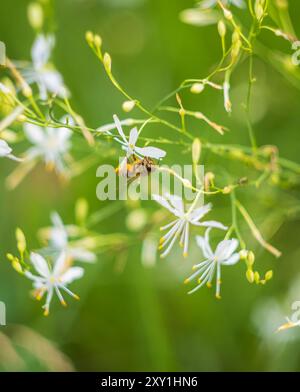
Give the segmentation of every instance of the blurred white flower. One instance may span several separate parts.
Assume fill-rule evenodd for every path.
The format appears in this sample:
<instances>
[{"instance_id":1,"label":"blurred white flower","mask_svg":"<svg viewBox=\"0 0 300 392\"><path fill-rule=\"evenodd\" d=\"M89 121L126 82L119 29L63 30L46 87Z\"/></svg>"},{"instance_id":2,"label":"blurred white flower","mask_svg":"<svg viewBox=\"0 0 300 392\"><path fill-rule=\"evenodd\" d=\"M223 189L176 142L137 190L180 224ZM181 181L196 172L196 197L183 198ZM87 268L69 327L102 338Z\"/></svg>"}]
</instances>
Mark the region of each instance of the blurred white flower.
<instances>
[{"instance_id":1,"label":"blurred white flower","mask_svg":"<svg viewBox=\"0 0 300 392\"><path fill-rule=\"evenodd\" d=\"M49 235L49 248L54 251L59 253L63 252L68 260L76 261L87 262L91 263L96 261L96 255L92 252L75 243L77 241L70 241L67 228L64 224L61 218L57 212L53 212L51 215L51 220L53 225L50 230Z\"/></svg>"},{"instance_id":2,"label":"blurred white flower","mask_svg":"<svg viewBox=\"0 0 300 392\"><path fill-rule=\"evenodd\" d=\"M169 230L160 240L160 249L166 248L161 255L161 257L165 257L171 250L177 238L180 236L180 244L183 248L183 254L185 258L188 254L189 234L190 225L205 227L212 227L224 230L228 229L224 225L216 221L209 221L199 222L211 209L213 205L209 204L195 208L188 208L186 212L183 200L179 196L166 194L164 197L157 195L153 195L153 199L172 213L177 218L165 226L161 227L161 230Z\"/></svg>"},{"instance_id":3,"label":"blurred white flower","mask_svg":"<svg viewBox=\"0 0 300 392\"><path fill-rule=\"evenodd\" d=\"M180 18L182 22L192 25L197 26L202 26L211 25L217 23L220 18L220 16L218 12L214 10L210 9L190 8L192 9L187 9L183 10L180 14Z\"/></svg>"},{"instance_id":4,"label":"blurred white flower","mask_svg":"<svg viewBox=\"0 0 300 392\"><path fill-rule=\"evenodd\" d=\"M66 306L66 303L61 293L61 289L74 298L79 300L79 297L67 288L67 285L83 276L84 272L83 268L79 267L69 267L67 262L66 255L63 251L56 260L54 266L50 269L45 258L38 254L32 252L30 255L30 259L38 275L35 275L28 271L24 273L26 277L33 281L33 286L35 290L34 297L39 300L47 293L45 305L43 305L45 317L49 314L50 305L54 292L57 295L62 305Z\"/></svg>"},{"instance_id":5,"label":"blurred white flower","mask_svg":"<svg viewBox=\"0 0 300 392\"><path fill-rule=\"evenodd\" d=\"M220 1L224 4L222 5L228 6L233 5L240 8L245 8L246 5L244 0L222 0ZM218 0L202 0L199 4L200 8L206 9L209 8L213 7L218 4Z\"/></svg>"},{"instance_id":6,"label":"blurred white flower","mask_svg":"<svg viewBox=\"0 0 300 392\"><path fill-rule=\"evenodd\" d=\"M5 140L0 139L0 157L5 157L15 161L19 161L20 163L21 159L19 158L18 158L12 154L12 149L7 143Z\"/></svg>"},{"instance_id":7,"label":"blurred white flower","mask_svg":"<svg viewBox=\"0 0 300 392\"><path fill-rule=\"evenodd\" d=\"M197 271L184 281L187 283L197 277L198 279L198 285L194 289L189 292L189 294L193 293L199 289L205 284L210 287L216 270L216 297L220 299L221 271L221 266L228 266L236 264L239 261L240 257L239 253L234 253L239 244L237 239L226 240L220 241L214 253L211 248L209 241L209 235L211 228L207 229L204 237L200 236L196 237L197 244L201 249L206 260L192 267Z\"/></svg>"},{"instance_id":8,"label":"blurred white flower","mask_svg":"<svg viewBox=\"0 0 300 392\"><path fill-rule=\"evenodd\" d=\"M42 158L50 169L55 168L60 173L65 171L64 159L71 146L70 139L72 133L70 129L64 127L58 128L54 128L48 127L42 128L36 125L25 123L24 126L24 131L27 138L34 146L29 149L26 154L26 160L33 160L37 158Z\"/></svg>"},{"instance_id":9,"label":"blurred white flower","mask_svg":"<svg viewBox=\"0 0 300 392\"><path fill-rule=\"evenodd\" d=\"M165 151L158 148L149 146L145 147L137 147L136 144L138 137L138 132L137 128L133 128L130 133L128 141L123 131L122 126L120 121L116 115L113 116L119 135L120 135L121 139L117 138L114 139L122 145L122 149L126 152L126 157L128 158L133 155L134 155L140 158L145 157L153 158L158 159L165 157L166 153Z\"/></svg>"},{"instance_id":10,"label":"blurred white flower","mask_svg":"<svg viewBox=\"0 0 300 392\"><path fill-rule=\"evenodd\" d=\"M36 83L39 89L40 98L45 101L48 96L48 92L63 97L70 95L66 87L65 87L63 79L61 75L52 65L49 61L53 49L55 44L55 37L52 35L47 35L39 34L36 38L31 49L32 65L23 67L22 73L24 77L29 84Z\"/></svg>"}]
</instances>

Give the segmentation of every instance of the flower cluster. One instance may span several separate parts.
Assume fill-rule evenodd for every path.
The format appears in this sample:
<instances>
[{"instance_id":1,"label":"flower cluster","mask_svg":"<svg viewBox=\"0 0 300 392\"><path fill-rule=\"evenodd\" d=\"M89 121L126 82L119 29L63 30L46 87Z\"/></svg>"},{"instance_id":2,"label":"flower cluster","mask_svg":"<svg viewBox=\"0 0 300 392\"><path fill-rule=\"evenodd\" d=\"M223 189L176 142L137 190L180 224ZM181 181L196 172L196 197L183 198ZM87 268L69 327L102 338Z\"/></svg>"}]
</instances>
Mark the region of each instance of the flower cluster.
<instances>
[{"instance_id":1,"label":"flower cluster","mask_svg":"<svg viewBox=\"0 0 300 392\"><path fill-rule=\"evenodd\" d=\"M110 54L104 51L101 36L86 32L87 43L101 64L108 79L125 100L122 105L123 112L137 111L144 117L119 119L118 115L113 115L113 122L94 129L87 126L83 118L74 110L70 101L70 94L61 75L52 62L55 46L55 36L44 32L43 19L29 13L29 20L37 34L31 49L31 61L13 61L7 58L7 73L0 83L0 108L3 118L0 122L0 156L14 161L16 167L6 180L9 188L17 186L24 176L39 162L65 179L81 174L91 166L106 158L106 153L113 150L112 155L121 159L121 164L116 167L116 172L131 181L140 181L141 173L135 170L130 177L127 170L138 163L151 166L146 175L152 175L151 165L162 171L161 161L173 156L166 151L168 146L176 145L182 154L190 153L196 186L173 170L169 172L185 186L196 193L194 201L188 205L186 199L170 193L152 192L152 199L163 209L150 216L142 213L134 216L134 220L141 217L142 224L130 225L138 232L138 239L144 242L142 248L153 250L152 239L165 218L165 211L173 217L160 228L164 233L159 242L161 257L168 256L178 241L183 250L183 256L187 258L193 235L204 259L197 260L191 276L186 279L186 283L196 280L196 286L189 293L195 292L206 284L210 288L216 276L216 297L220 299L221 271L223 266L235 265L239 260L244 260L246 265L246 278L251 283L264 284L272 278L272 271L268 271L262 278L254 268L254 253L248 250L247 243L239 226L238 213L260 246L276 257L282 253L267 242L246 208L237 197L237 193L245 187L256 189L267 181L276 186L298 183L300 168L298 164L281 158L275 146L258 146L251 120L251 85L255 82L253 60L255 40L263 30L274 33L278 37L293 41L295 37L276 26L268 26L269 2L263 0L249 1L247 10L245 0L202 0L193 9L183 10L180 17L184 22L199 26L216 24L218 36L221 42L222 58L214 70L204 78L186 79L151 110L126 92L113 73L113 63ZM101 220L101 213L87 218L87 205L83 201L77 209L76 225L65 225L57 212L51 214L52 227L40 229L40 237L44 245L36 251L28 251L25 237L21 230L17 230L17 245L19 256L8 254L8 258L17 271L32 281L34 290L34 297L38 299L45 297L44 314L48 315L52 298L56 294L62 304L66 304L63 293L78 298L67 286L84 276L84 269L76 262L93 263L101 251L114 249L115 253L122 252L137 240L129 237L133 234L100 234L91 230L91 226ZM240 63L249 60L249 87L245 104L250 146L232 145L211 142L193 133L189 119L200 122L220 138L229 130L198 110L190 110L185 107L185 94L201 94L211 88L213 93L222 94L226 118L235 108L231 100L232 75ZM212 172L207 172L203 180L199 179L196 168L199 162L204 163L202 148L216 155L236 160L254 173L247 177L237 178L222 166L225 176L221 179ZM202 197L211 197L222 194L226 198L232 219L226 226L216 220L203 220L212 211L212 203L201 204ZM244 28L235 16L237 10L234 6L249 14L251 25ZM215 247L211 247L209 235L217 229L224 233L224 237ZM151 132L146 132L151 125L162 131L166 129L172 131L170 138L163 135L155 138ZM81 159L76 157L74 133L84 140L80 145ZM103 216L110 216L119 209L104 207ZM25 152L18 153L18 142L28 145ZM284 57L280 62L288 69ZM165 150L155 145L165 145ZM124 131L125 127L130 127L129 132Z\"/></svg>"}]
</instances>

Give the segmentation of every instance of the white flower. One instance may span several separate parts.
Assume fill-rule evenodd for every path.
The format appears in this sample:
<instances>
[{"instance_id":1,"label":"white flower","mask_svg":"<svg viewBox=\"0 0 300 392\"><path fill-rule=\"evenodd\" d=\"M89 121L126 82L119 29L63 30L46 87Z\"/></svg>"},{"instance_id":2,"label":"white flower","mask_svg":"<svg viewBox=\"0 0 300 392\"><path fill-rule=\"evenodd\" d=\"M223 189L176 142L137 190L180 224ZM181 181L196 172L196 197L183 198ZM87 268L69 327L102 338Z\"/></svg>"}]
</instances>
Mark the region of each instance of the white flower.
<instances>
[{"instance_id":1,"label":"white flower","mask_svg":"<svg viewBox=\"0 0 300 392\"><path fill-rule=\"evenodd\" d=\"M177 218L165 226L160 229L169 231L160 239L160 249L166 248L161 255L161 257L165 257L171 250L177 238L180 236L180 244L183 248L183 254L185 258L188 253L190 225L206 227L212 227L224 230L228 228L216 221L208 221L200 222L200 219L210 211L213 205L209 204L195 208L190 208L186 210L182 198L175 195L170 195L166 194L164 197L157 195L153 195L153 199L172 213Z\"/></svg>"},{"instance_id":2,"label":"white flower","mask_svg":"<svg viewBox=\"0 0 300 392\"><path fill-rule=\"evenodd\" d=\"M158 148L149 146L145 147L137 147L136 144L139 134L137 128L133 128L130 133L128 141L123 131L122 126L120 121L115 114L113 117L118 131L121 139L117 138L114 139L122 145L122 149L126 152L126 159L133 155L135 155L140 158L145 157L153 158L158 159L165 157L166 153L165 151Z\"/></svg>"},{"instance_id":3,"label":"white flower","mask_svg":"<svg viewBox=\"0 0 300 392\"><path fill-rule=\"evenodd\" d=\"M80 246L76 245L76 243L69 242L67 227L64 225L62 220L58 213L55 212L51 214L51 218L53 226L50 230L50 248L59 253L64 252L67 259L91 263L96 261L96 255L92 252Z\"/></svg>"},{"instance_id":4,"label":"white flower","mask_svg":"<svg viewBox=\"0 0 300 392\"><path fill-rule=\"evenodd\" d=\"M44 311L44 315L48 315L51 301L54 293L55 292L59 299L62 305L66 306L66 303L61 293L61 289L74 298L79 300L79 297L67 288L67 285L75 280L80 278L83 276L84 272L83 268L79 267L69 267L67 264L66 256L63 251L56 260L52 269L50 269L46 260L41 255L32 252L30 255L30 259L38 275L35 275L28 271L25 271L25 276L32 280L35 291L35 298L39 300L47 293L45 305L43 305Z\"/></svg>"},{"instance_id":5,"label":"white flower","mask_svg":"<svg viewBox=\"0 0 300 392\"><path fill-rule=\"evenodd\" d=\"M6 157L12 160L18 161L22 161L20 160L22 159L18 158L12 154L12 148L8 145L6 141L2 139L0 139L0 157Z\"/></svg>"},{"instance_id":6,"label":"white flower","mask_svg":"<svg viewBox=\"0 0 300 392\"><path fill-rule=\"evenodd\" d=\"M240 8L245 8L246 4L245 4L244 0L222 0L220 1L224 4L222 5L228 6L233 5ZM205 9L213 7L218 4L218 0L204 0L199 3L200 8L201 8Z\"/></svg>"},{"instance_id":7,"label":"white flower","mask_svg":"<svg viewBox=\"0 0 300 392\"><path fill-rule=\"evenodd\" d=\"M25 123L24 126L24 132L28 139L34 146L27 151L26 158L28 160L32 160L38 158L42 158L48 167L55 168L58 172L62 172L65 170L64 159L71 146L70 139L72 133L70 129L64 127L58 128L49 128L51 127L42 128L36 125Z\"/></svg>"},{"instance_id":8,"label":"white flower","mask_svg":"<svg viewBox=\"0 0 300 392\"><path fill-rule=\"evenodd\" d=\"M189 292L189 294L193 293L199 289L205 284L210 287L216 270L216 297L220 299L221 271L221 266L227 266L236 264L239 261L240 257L239 253L234 253L239 244L237 239L226 240L220 241L214 253L211 248L209 241L209 233L211 228L207 229L204 237L200 236L196 236L196 240L206 260L192 267L197 271L184 281L186 283L190 282L194 278L198 277L198 285L194 289Z\"/></svg>"},{"instance_id":9,"label":"white flower","mask_svg":"<svg viewBox=\"0 0 300 392\"><path fill-rule=\"evenodd\" d=\"M63 79L61 75L49 62L51 54L55 44L55 39L53 35L47 35L39 34L34 42L31 50L32 66L28 67L24 67L23 74L24 77L29 84L36 83L39 89L40 98L44 100L48 98L48 92L64 97L68 95L68 91L64 85Z\"/></svg>"}]
</instances>

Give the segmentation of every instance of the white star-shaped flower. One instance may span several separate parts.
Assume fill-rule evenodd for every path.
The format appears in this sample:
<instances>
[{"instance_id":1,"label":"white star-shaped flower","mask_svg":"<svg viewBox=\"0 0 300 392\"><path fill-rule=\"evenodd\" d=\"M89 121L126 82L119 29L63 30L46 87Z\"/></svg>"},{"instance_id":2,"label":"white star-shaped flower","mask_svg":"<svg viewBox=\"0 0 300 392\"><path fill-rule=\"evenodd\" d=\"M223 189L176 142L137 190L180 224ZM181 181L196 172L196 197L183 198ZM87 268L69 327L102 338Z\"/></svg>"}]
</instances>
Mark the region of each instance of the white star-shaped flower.
<instances>
[{"instance_id":1,"label":"white star-shaped flower","mask_svg":"<svg viewBox=\"0 0 300 392\"><path fill-rule=\"evenodd\" d=\"M44 311L44 315L49 315L50 304L54 293L57 295L62 305L66 306L66 303L61 293L61 290L65 292L74 298L79 300L79 297L67 288L67 285L83 276L84 272L83 268L79 267L69 267L68 264L65 253L63 252L59 255L54 264L53 268L50 268L45 258L38 254L32 252L30 255L30 259L38 275L35 275L28 271L24 273L26 277L33 281L33 286L35 290L35 298L39 300L47 293L45 304L43 305Z\"/></svg>"},{"instance_id":2,"label":"white star-shaped flower","mask_svg":"<svg viewBox=\"0 0 300 392\"><path fill-rule=\"evenodd\" d=\"M190 277L185 280L185 284L198 277L198 285L194 289L189 292L189 294L193 293L199 289L205 284L210 288L216 271L216 297L220 299L221 271L221 267L233 265L239 261L240 257L239 253L234 253L239 244L237 239L224 240L220 242L216 248L215 252L212 251L209 241L209 235L211 228L208 228L204 237L200 236L196 237L197 244L201 248L205 261L193 266L196 271Z\"/></svg>"},{"instance_id":3,"label":"white star-shaped flower","mask_svg":"<svg viewBox=\"0 0 300 392\"><path fill-rule=\"evenodd\" d=\"M149 146L145 147L140 147L136 146L137 141L139 134L137 128L133 128L130 133L128 141L123 131L122 126L120 121L116 115L113 116L115 123L116 127L121 138L121 139L116 137L115 140L119 142L122 146L122 148L126 153L126 158L128 158L133 155L134 155L140 158L147 157L157 159L161 159L165 157L166 153L164 150L154 147Z\"/></svg>"},{"instance_id":4,"label":"white star-shaped flower","mask_svg":"<svg viewBox=\"0 0 300 392\"><path fill-rule=\"evenodd\" d=\"M47 166L51 168L55 168L61 174L65 169L64 159L71 146L70 140L72 133L70 129L64 127L58 128L52 128L50 127L42 128L36 125L26 123L24 126L24 131L27 138L33 145L26 153L26 160L33 160L39 158L43 159Z\"/></svg>"},{"instance_id":5,"label":"white star-shaped flower","mask_svg":"<svg viewBox=\"0 0 300 392\"><path fill-rule=\"evenodd\" d=\"M32 65L23 69L22 73L24 77L29 84L36 83L39 89L39 95L42 100L46 100L48 96L48 92L63 97L70 95L66 87L65 87L63 79L61 75L52 65L49 61L53 49L55 44L55 37L52 35L47 35L39 34L35 40L31 49Z\"/></svg>"},{"instance_id":6,"label":"white star-shaped flower","mask_svg":"<svg viewBox=\"0 0 300 392\"><path fill-rule=\"evenodd\" d=\"M206 227L212 227L224 230L228 229L224 225L216 221L206 221L202 222L200 221L211 209L213 205L209 204L195 208L185 208L183 200L179 196L166 194L164 197L157 195L153 195L153 199L172 213L177 218L165 226L161 227L161 230L169 230L160 240L160 249L165 249L161 255L161 257L165 257L171 250L177 238L180 237L180 244L183 248L183 254L185 258L188 253L190 225Z\"/></svg>"},{"instance_id":7,"label":"white star-shaped flower","mask_svg":"<svg viewBox=\"0 0 300 392\"><path fill-rule=\"evenodd\" d=\"M244 0L222 0L220 1L224 4L222 5L228 6L233 5L240 8L245 8L246 4L245 4ZM213 7L218 4L218 0L204 0L199 3L199 5L200 7L205 9Z\"/></svg>"},{"instance_id":8,"label":"white star-shaped flower","mask_svg":"<svg viewBox=\"0 0 300 392\"><path fill-rule=\"evenodd\" d=\"M49 235L49 250L59 253L64 252L67 259L71 260L91 263L96 261L96 255L92 252L77 244L76 245L76 241L70 241L68 231L68 227L65 226L61 218L58 213L55 212L51 214L51 218L53 226L50 230Z\"/></svg>"}]
</instances>

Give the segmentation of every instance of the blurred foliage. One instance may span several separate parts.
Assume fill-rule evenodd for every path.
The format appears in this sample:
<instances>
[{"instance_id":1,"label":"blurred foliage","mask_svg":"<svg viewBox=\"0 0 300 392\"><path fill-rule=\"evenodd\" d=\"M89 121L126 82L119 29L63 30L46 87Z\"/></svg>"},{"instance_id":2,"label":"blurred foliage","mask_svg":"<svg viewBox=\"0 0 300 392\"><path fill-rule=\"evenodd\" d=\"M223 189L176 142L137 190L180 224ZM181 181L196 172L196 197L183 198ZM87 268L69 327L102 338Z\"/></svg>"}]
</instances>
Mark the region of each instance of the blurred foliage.
<instances>
[{"instance_id":1,"label":"blurred foliage","mask_svg":"<svg viewBox=\"0 0 300 392\"><path fill-rule=\"evenodd\" d=\"M256 190L249 190L245 196L252 216L275 245L284 252L278 261L252 243L257 262L264 270L274 269L274 279L267 286L251 286L246 280L244 266L238 265L234 270L224 271L223 301L217 301L208 289L189 297L182 283L192 265L199 257L196 249L192 249L188 261L182 260L178 249L166 260L158 260L153 268L145 268L141 262L141 244L138 240L128 251L115 255L112 251L99 256L98 264L88 267L83 281L74 284L76 291L80 284L81 301L63 309L56 303L49 318L43 318L38 305L29 296L29 282L17 275L5 259L5 253L14 249L14 231L17 226L24 230L32 248L37 246L36 233L39 228L49 225L49 212L57 209L66 223L73 221L75 201L80 197L86 197L93 212L108 205L96 199L96 165L65 188L56 178L39 167L12 193L4 189L4 178L14 165L4 159L1 163L1 201L0 250L1 254L0 299L7 304L7 327L0 327L0 366L2 370L47 370L134 371L229 371L300 370L300 355L295 339L281 339L272 333L278 326L272 307L282 304L282 317L290 314L290 303L285 300L290 288L299 275L299 216L288 213L289 204L300 192L296 187L288 196L267 186L261 190L258 205ZM85 42L85 31L91 30L101 35L114 60L115 73L127 90L151 107L186 78L205 76L220 57L220 46L215 26L199 28L183 24L179 19L179 12L194 5L192 0L56 0L53 4L53 12L48 15L48 29L56 32L55 62L72 93L73 105L91 127L96 127L111 121L113 113L121 114L122 97L112 87ZM270 144L278 146L280 155L299 162L299 92L276 66L275 60L265 55L265 59L255 58L254 66L256 79L252 112L259 145ZM242 65L236 71L231 82L234 110L231 118L225 117L221 96L209 91L198 96L183 94L185 105L193 110L200 110L232 130L223 137L222 143L249 144L241 106L246 93L247 65ZM8 56L13 59L28 59L34 35L26 19L28 0L2 0L0 17L0 39L6 43ZM136 205L126 204L112 218L108 216L96 228L100 233L130 232L126 225L126 216ZM290 44L278 40L272 34L264 33L261 39L262 45L292 55ZM218 196L214 202L218 207L218 219L225 222L230 213L224 196ZM224 159L205 151L203 157L209 170L222 166ZM247 174L247 168L226 160L227 168L241 177ZM219 141L219 136L194 125L194 136L206 136L212 141ZM299 1L290 0L291 14L295 23L300 19ZM179 151L176 146L168 149L168 162L177 162ZM160 134L161 130L153 127L153 136ZM297 330L283 332L288 334L300 335ZM80 151L80 138L75 146ZM99 165L104 160L99 153ZM300 300L300 294L290 300ZM217 171L221 181L223 173ZM114 156L108 163L114 164Z\"/></svg>"}]
</instances>

